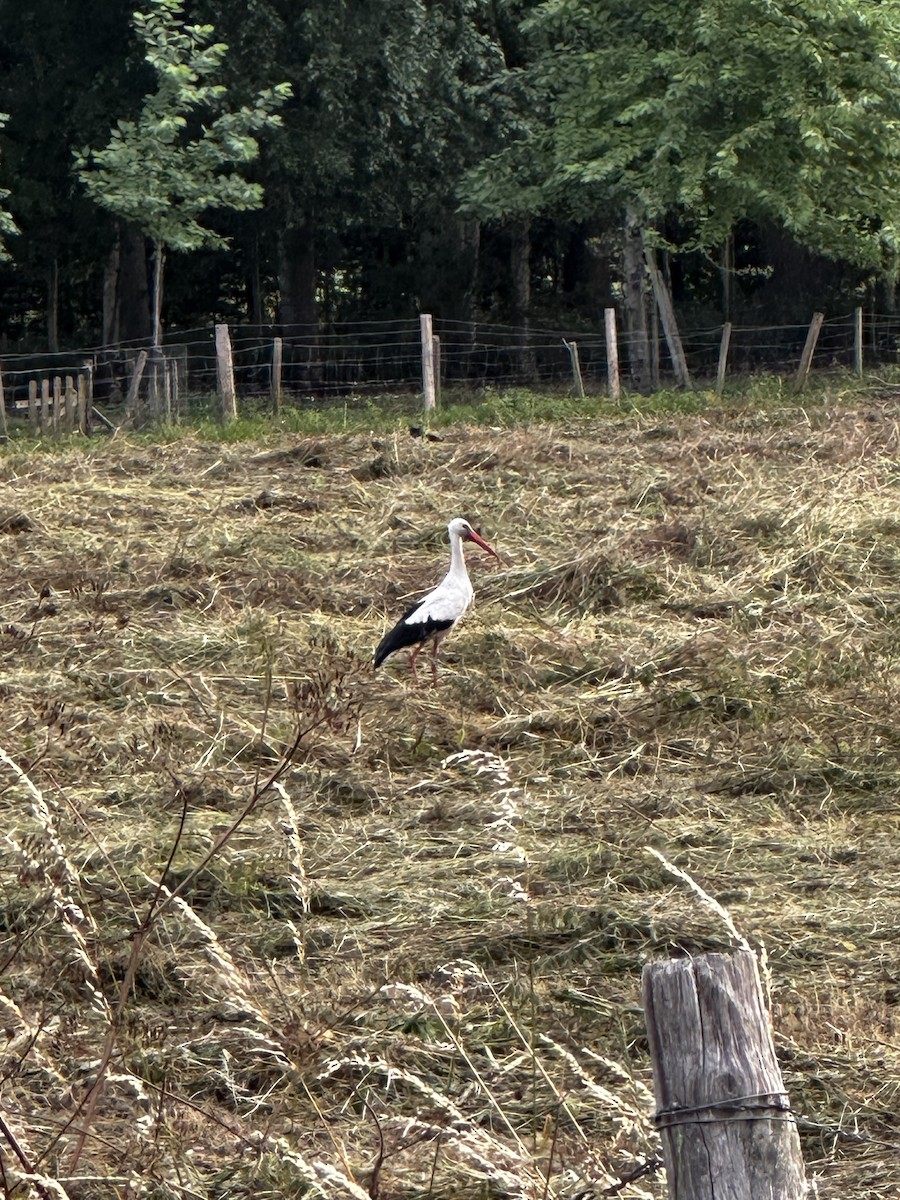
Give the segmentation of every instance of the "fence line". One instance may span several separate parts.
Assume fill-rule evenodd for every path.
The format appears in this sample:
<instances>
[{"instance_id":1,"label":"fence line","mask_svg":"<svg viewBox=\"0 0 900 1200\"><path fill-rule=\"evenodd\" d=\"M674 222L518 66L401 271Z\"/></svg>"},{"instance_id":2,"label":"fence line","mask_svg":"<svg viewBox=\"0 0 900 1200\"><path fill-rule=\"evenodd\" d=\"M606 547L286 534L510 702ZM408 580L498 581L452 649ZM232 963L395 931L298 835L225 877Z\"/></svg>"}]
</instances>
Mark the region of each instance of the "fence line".
<instances>
[{"instance_id":1,"label":"fence line","mask_svg":"<svg viewBox=\"0 0 900 1200\"><path fill-rule=\"evenodd\" d=\"M307 325L231 325L229 329L235 389L239 400L274 399L277 378L278 395L286 399L318 401L384 392L421 392L423 340L419 317L403 320L340 323L321 329ZM607 390L610 362L603 313L599 313L596 327L563 329L433 318L434 349L439 351L438 387L574 386L571 345L577 344L579 379L588 391ZM30 381L90 371L96 405L114 407L125 402L135 365L146 344L133 342L109 347L40 354L6 354L0 358L7 408L26 416ZM811 360L812 369L839 367L858 370L861 353L867 367L900 362L900 316L869 313L860 316L859 310L824 320ZM754 372L796 373L809 328L808 324L730 325L727 368L730 375ZM165 337L164 356L178 361L178 383L182 394L213 394L218 386L214 327L171 332ZM692 379L714 383L721 368L723 325L680 330L685 359ZM616 353L623 378L627 380L634 341L619 327ZM662 384L674 378L664 341L658 342Z\"/></svg>"}]
</instances>

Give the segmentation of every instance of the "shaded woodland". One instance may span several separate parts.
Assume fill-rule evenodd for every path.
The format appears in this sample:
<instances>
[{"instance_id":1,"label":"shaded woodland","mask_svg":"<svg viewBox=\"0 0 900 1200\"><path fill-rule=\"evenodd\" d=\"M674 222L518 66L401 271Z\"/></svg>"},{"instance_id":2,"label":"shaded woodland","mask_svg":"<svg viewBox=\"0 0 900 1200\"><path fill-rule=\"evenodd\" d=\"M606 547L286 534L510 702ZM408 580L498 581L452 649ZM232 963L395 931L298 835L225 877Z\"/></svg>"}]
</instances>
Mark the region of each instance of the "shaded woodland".
<instances>
[{"instance_id":1,"label":"shaded woodland","mask_svg":"<svg viewBox=\"0 0 900 1200\"><path fill-rule=\"evenodd\" d=\"M218 80L236 105L277 84L291 85L276 128L264 130L246 178L261 188L262 204L242 212L209 204L203 219L220 243L166 254L163 330L189 330L219 321L325 330L340 322L408 319L423 310L447 319L598 330L604 306L617 305L630 336L649 318L641 237L655 247L680 320L689 329L722 322L804 323L815 309L836 315L863 303L870 311L892 311L893 217L886 197L896 173L890 137L897 101L865 65L874 48L883 58L892 3L875 6L885 21L854 30L856 6L808 4L800 17L777 5L764 8L798 24L797 45L767 75L760 69L770 37L760 5L742 3L724 18L716 5L665 4L666 20L694 30L679 50L658 18L629 14L624 4L541 5L525 0L392 0L356 6L333 1L153 1L174 25L208 23L226 50ZM0 264L0 354L150 342L153 331L153 244L146 229L96 202L76 170L76 154L105 145L119 121L134 119L155 81L128 0L89 5L82 0L0 1L0 169L1 204L17 229L3 239L8 258ZM695 84L709 128L683 129L693 114L678 91L687 63L700 72L714 35L733 38L745 22L759 37L744 38L743 62L725 63ZM655 53L645 64L627 58L603 95L591 93L591 62L638 38ZM795 67L815 52L823 60L822 77L797 82L795 115L770 116L762 85L783 96ZM858 125L826 144L822 130L838 102L857 106ZM566 132L574 104L601 150L583 151ZM867 160L865 113L872 127L888 132L877 149L884 161ZM723 186L716 166L731 153L737 166ZM554 25L572 18L568 45ZM819 169L836 182L833 197L821 183ZM860 63L843 47L854 37ZM774 144L757 147L761 129ZM813 144L811 166L800 156Z\"/></svg>"}]
</instances>

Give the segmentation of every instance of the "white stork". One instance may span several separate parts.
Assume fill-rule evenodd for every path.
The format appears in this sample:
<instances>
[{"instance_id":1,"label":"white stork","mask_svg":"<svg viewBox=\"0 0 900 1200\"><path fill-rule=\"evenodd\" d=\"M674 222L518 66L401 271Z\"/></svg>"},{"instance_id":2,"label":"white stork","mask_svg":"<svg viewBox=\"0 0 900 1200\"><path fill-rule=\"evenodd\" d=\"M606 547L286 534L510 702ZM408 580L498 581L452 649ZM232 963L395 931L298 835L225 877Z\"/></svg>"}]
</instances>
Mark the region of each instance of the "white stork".
<instances>
[{"instance_id":1,"label":"white stork","mask_svg":"<svg viewBox=\"0 0 900 1200\"><path fill-rule=\"evenodd\" d=\"M451 551L450 568L441 582L421 600L408 609L393 628L382 638L375 652L374 664L376 668L390 655L403 648L414 647L410 659L411 674L416 681L416 658L426 642L432 640L432 680L437 681L437 653L440 643L462 617L472 602L474 593L466 568L462 542L472 541L500 561L497 552L462 518L455 518L448 523Z\"/></svg>"}]
</instances>

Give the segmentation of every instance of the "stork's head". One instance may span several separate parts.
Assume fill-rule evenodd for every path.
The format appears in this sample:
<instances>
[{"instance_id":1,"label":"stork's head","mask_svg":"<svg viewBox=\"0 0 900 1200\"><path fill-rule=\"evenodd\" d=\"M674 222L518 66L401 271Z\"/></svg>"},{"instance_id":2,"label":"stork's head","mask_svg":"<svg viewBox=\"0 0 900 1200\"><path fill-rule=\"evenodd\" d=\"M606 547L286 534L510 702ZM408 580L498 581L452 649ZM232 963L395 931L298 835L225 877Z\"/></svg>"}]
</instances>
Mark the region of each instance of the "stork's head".
<instances>
[{"instance_id":1,"label":"stork's head","mask_svg":"<svg viewBox=\"0 0 900 1200\"><path fill-rule=\"evenodd\" d=\"M448 527L451 538L455 536L467 541L473 542L500 561L500 557L497 553L464 518L455 518L449 522Z\"/></svg>"}]
</instances>

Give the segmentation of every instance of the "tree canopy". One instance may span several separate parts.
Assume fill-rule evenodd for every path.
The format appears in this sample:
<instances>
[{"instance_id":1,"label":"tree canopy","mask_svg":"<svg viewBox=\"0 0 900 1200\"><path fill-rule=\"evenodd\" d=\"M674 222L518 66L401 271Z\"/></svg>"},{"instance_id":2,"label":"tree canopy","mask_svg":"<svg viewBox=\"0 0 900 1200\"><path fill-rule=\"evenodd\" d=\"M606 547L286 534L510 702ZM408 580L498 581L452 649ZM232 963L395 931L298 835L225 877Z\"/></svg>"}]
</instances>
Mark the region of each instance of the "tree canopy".
<instances>
[{"instance_id":1,"label":"tree canopy","mask_svg":"<svg viewBox=\"0 0 900 1200\"><path fill-rule=\"evenodd\" d=\"M528 303L543 314L595 323L598 309L615 298L624 215L642 224L650 241L679 253L675 302L709 316L719 310L718 281L708 253L731 238L738 302L756 317L823 307L829 297L857 296L897 262L900 92L900 0L656 0L644 6L606 0L399 0L357 7L344 0L191 0L150 0L134 15L134 0L36 0L27 6L0 0L0 148L0 275L0 335L7 345L38 345L55 338L94 343L120 326L106 319L107 298L150 314L147 269L153 245L181 251L166 273L168 324L198 324L215 314L288 324L409 315L422 305L454 317L518 320ZM785 282L787 269L808 252L833 260L815 271L815 293ZM149 336L150 318L120 325Z\"/></svg>"},{"instance_id":2,"label":"tree canopy","mask_svg":"<svg viewBox=\"0 0 900 1200\"><path fill-rule=\"evenodd\" d=\"M623 0L546 0L524 23L535 51L526 76L538 107L527 136L475 171L471 200L482 212L527 211L616 216L631 207L662 230L667 218L676 217L683 245L707 247L720 243L742 218L774 221L821 252L875 266L896 255L900 196L900 6L877 0L662 0L639 6Z\"/></svg>"}]
</instances>

